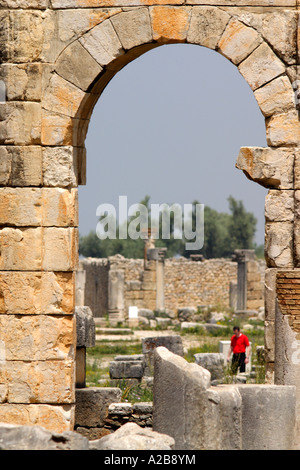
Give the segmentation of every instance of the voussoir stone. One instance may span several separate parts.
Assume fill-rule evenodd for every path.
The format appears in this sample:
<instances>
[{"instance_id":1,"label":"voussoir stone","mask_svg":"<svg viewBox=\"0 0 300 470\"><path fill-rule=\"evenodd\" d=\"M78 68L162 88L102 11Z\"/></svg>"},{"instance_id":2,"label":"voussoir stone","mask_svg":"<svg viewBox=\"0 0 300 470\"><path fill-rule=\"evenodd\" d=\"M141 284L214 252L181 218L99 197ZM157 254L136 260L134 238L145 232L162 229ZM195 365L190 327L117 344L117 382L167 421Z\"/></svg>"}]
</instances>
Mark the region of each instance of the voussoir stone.
<instances>
[{"instance_id":1,"label":"voussoir stone","mask_svg":"<svg viewBox=\"0 0 300 470\"><path fill-rule=\"evenodd\" d=\"M285 72L285 66L266 43L262 43L243 61L242 61L238 67L240 72L253 90L255 90Z\"/></svg>"},{"instance_id":2,"label":"voussoir stone","mask_svg":"<svg viewBox=\"0 0 300 470\"><path fill-rule=\"evenodd\" d=\"M77 87L83 90L86 90L101 72L103 69L92 57L88 51L83 47L79 41L75 41L68 47L67 47L59 57L56 66L56 72L65 79L72 83Z\"/></svg>"},{"instance_id":3,"label":"voussoir stone","mask_svg":"<svg viewBox=\"0 0 300 470\"><path fill-rule=\"evenodd\" d=\"M137 9L134 9L115 15L111 18L111 22L113 26L116 31L119 38L124 49L128 50L132 48L152 41L152 30L150 21L150 17L148 8L141 8Z\"/></svg>"},{"instance_id":4,"label":"voussoir stone","mask_svg":"<svg viewBox=\"0 0 300 470\"><path fill-rule=\"evenodd\" d=\"M219 43L218 47L221 53L235 64L237 65L251 53L262 41L262 39L258 33L252 28L246 26L235 18L233 18L229 23L226 28Z\"/></svg>"},{"instance_id":5,"label":"voussoir stone","mask_svg":"<svg viewBox=\"0 0 300 470\"><path fill-rule=\"evenodd\" d=\"M153 33L153 39L159 41L184 41L186 38L190 23L191 7L185 7L156 6L150 7L150 11Z\"/></svg>"},{"instance_id":6,"label":"voussoir stone","mask_svg":"<svg viewBox=\"0 0 300 470\"><path fill-rule=\"evenodd\" d=\"M211 49L216 49L221 36L227 24L230 19L230 15L226 12L215 7L207 6L195 6L192 11L190 26L187 37L187 42L207 47Z\"/></svg>"},{"instance_id":7,"label":"voussoir stone","mask_svg":"<svg viewBox=\"0 0 300 470\"><path fill-rule=\"evenodd\" d=\"M119 56L124 53L122 46L118 37L109 19L108 19L96 26L87 33L80 38L79 40L83 46L84 46L99 65L103 66L108 64Z\"/></svg>"},{"instance_id":8,"label":"voussoir stone","mask_svg":"<svg viewBox=\"0 0 300 470\"><path fill-rule=\"evenodd\" d=\"M287 76L280 76L265 85L254 92L254 95L261 110L265 117L268 117L275 113L278 113L286 111L295 107L294 91L293 90L290 81Z\"/></svg>"}]
</instances>

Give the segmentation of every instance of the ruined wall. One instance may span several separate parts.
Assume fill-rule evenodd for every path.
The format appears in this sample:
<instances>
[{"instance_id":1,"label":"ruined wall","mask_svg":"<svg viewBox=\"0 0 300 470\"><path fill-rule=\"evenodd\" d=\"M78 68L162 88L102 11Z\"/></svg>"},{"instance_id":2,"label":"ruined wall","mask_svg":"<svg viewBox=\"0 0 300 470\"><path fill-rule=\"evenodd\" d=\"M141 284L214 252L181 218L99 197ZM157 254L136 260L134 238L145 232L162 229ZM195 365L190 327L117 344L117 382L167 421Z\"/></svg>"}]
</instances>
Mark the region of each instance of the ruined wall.
<instances>
[{"instance_id":1,"label":"ruined wall","mask_svg":"<svg viewBox=\"0 0 300 470\"><path fill-rule=\"evenodd\" d=\"M215 259L200 261L192 261L188 259L181 258L179 259L165 259L165 304L166 308L171 309L189 306L196 307L202 305L206 305L229 307L229 296L230 282L237 282L237 264L228 259Z\"/></svg>"},{"instance_id":2,"label":"ruined wall","mask_svg":"<svg viewBox=\"0 0 300 470\"><path fill-rule=\"evenodd\" d=\"M230 292L231 284L237 285L237 262L226 259L212 259L200 261L195 261L185 258L168 258L163 261L162 278L158 281L157 271L159 267L155 260L145 262L141 259L129 259L117 255L105 259L87 258L80 261L80 269L85 270L84 296L81 305L88 305L92 310L95 317L103 317L109 314L109 297L111 293L109 286L111 272L122 273L119 284L123 298L122 307L123 318L127 317L129 306L154 310L158 310L159 288L163 293L163 307L176 313L179 308L186 307L211 306L225 308L237 308L231 302ZM265 263L257 260L247 261L246 304L244 309L257 310L264 305L264 269ZM78 283L77 289L81 288Z\"/></svg>"}]
</instances>

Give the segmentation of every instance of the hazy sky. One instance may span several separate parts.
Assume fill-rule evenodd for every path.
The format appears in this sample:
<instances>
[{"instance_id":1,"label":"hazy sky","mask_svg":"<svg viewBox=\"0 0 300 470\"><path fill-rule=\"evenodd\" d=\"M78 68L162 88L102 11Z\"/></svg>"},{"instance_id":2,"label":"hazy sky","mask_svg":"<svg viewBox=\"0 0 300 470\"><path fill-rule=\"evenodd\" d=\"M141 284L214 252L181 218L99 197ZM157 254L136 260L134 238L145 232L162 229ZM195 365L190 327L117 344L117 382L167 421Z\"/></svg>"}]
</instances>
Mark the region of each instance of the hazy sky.
<instances>
[{"instance_id":1,"label":"hazy sky","mask_svg":"<svg viewBox=\"0 0 300 470\"><path fill-rule=\"evenodd\" d=\"M86 141L87 155L87 185L79 188L79 231L82 236L95 230L97 222L96 209L99 204L106 203L113 204L118 212L119 196L128 196L128 205L140 202L147 195L151 196L150 203L187 204L196 200L219 211L229 212L227 197L231 194L235 199L243 201L247 210L253 212L258 219L256 241L259 245L264 242L264 200L267 190L259 185L248 180L241 170L234 167L241 146L266 146L265 123L252 91L235 66L217 52L195 45L180 44L158 47L130 63L117 74L105 89L93 112Z\"/></svg>"}]
</instances>

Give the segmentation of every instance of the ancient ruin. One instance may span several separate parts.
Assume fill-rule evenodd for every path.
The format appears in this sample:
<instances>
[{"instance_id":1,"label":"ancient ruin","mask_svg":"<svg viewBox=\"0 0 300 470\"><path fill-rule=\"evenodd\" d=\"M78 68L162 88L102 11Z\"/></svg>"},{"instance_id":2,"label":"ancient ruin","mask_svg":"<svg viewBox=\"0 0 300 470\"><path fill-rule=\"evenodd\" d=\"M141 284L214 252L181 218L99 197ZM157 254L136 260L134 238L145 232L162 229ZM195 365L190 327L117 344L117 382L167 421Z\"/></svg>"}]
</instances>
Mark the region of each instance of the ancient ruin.
<instances>
[{"instance_id":1,"label":"ancient ruin","mask_svg":"<svg viewBox=\"0 0 300 470\"><path fill-rule=\"evenodd\" d=\"M295 448L300 446L300 388L299 333L300 237L299 96L299 6L297 0L175 0L171 3L166 0L1 0L1 41L0 173L0 422L27 425L40 425L51 431L62 432L73 430L75 411L75 363L76 341L75 308L75 275L78 265L78 223L77 186L85 183L85 138L93 108L106 85L121 68L150 49L169 43L185 43L203 46L219 52L234 64L251 88L265 118L267 142L267 148L241 147L236 165L247 177L269 189L265 206L265 254L267 266L265 276L265 343L267 355L268 386L294 386L296 391L296 417Z\"/></svg>"}]
</instances>

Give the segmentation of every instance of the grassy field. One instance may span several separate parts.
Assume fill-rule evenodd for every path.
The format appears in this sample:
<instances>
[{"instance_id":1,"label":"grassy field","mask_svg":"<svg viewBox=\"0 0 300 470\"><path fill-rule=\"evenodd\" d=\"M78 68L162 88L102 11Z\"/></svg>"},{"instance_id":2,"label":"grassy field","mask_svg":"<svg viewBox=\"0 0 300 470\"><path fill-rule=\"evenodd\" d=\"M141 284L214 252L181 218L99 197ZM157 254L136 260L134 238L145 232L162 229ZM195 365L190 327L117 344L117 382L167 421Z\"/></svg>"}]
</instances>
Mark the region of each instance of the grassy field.
<instances>
[{"instance_id":1,"label":"grassy field","mask_svg":"<svg viewBox=\"0 0 300 470\"><path fill-rule=\"evenodd\" d=\"M224 321L218 322L224 326L223 330L218 330L208 333L201 324L195 328L182 330L177 326L169 327L163 332L161 328L151 329L151 335L154 336L159 332L167 335L174 334L179 334L182 338L185 353L184 358L189 362L194 362L194 354L204 352L219 352L219 341L225 340L229 340L232 335L232 330L233 324L240 326L242 331L247 335L252 345L252 365L256 366L256 378L252 379L257 383L264 383L264 365L257 363L256 352L256 347L264 344L264 322L256 319L250 319L245 316L240 316L236 318L229 317ZM109 364L117 355L123 355L142 354L142 345L141 338L145 330L140 328L136 328L129 331L128 340L122 333L122 339L118 340L117 328L114 340L107 340L105 335L98 336L96 331L97 340L95 347L87 349L86 378L87 386L100 386L98 382L102 378L101 385L103 387L103 379L106 380L106 385L110 387ZM133 385L129 385L126 380L120 380L118 386L123 390L123 400L134 402L137 401L152 401L152 390L143 384ZM230 372L226 376L228 381L230 381ZM149 328L146 333L149 335Z\"/></svg>"}]
</instances>

